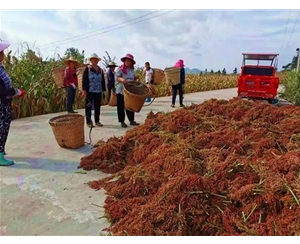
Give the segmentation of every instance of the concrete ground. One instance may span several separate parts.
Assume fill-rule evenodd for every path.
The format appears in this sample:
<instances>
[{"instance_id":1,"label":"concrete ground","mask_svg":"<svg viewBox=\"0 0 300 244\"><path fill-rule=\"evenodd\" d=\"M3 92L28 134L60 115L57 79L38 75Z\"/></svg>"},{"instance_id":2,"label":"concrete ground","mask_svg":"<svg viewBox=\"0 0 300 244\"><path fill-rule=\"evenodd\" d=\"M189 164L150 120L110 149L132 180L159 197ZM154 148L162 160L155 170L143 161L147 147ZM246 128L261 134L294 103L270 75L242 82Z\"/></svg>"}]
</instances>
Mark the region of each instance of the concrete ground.
<instances>
[{"instance_id":1,"label":"concrete ground","mask_svg":"<svg viewBox=\"0 0 300 244\"><path fill-rule=\"evenodd\" d=\"M107 176L101 172L95 171L84 172L87 174L78 173L77 167L82 157L92 152L91 146L87 145L77 150L70 150L59 147L56 142L48 122L50 118L61 114L51 114L20 119L13 121L6 147L7 158L15 160L15 165L8 167L0 167L0 205L1 209L0 216L0 235L15 236L30 236L34 235L43 236L55 236L59 235L72 236L99 235L102 229L110 225L105 218L101 218L104 212L102 207L106 196L103 191L93 191L86 183L91 180L95 180ZM104 127L92 129L92 142L96 143L99 139L107 139L112 136L119 136L124 135L126 131L133 127L121 128L117 120L116 107L102 106L100 119ZM199 93L185 94L184 102L186 106L192 103L200 103L211 98L224 99L229 99L237 95L236 89L227 89ZM141 112L136 114L136 121L142 123L150 111L156 112L161 111L171 111L175 109L170 107L171 101L170 97L157 98L150 106L143 108ZM89 129L85 125L85 135L87 143ZM77 110L83 114L84 110ZM178 99L175 106L178 107Z\"/></svg>"}]
</instances>

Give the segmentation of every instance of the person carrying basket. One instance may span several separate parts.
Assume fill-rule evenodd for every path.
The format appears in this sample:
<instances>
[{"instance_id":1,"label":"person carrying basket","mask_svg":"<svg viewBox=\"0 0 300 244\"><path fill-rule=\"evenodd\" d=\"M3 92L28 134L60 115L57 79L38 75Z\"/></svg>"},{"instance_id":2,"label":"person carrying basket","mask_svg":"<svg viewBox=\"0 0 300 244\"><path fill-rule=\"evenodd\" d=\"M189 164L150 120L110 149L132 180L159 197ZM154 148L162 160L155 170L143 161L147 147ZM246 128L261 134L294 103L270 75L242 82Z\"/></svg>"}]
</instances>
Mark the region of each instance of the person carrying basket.
<instances>
[{"instance_id":1,"label":"person carrying basket","mask_svg":"<svg viewBox=\"0 0 300 244\"><path fill-rule=\"evenodd\" d=\"M130 54L128 54L121 58L121 60L123 63L116 71L115 77L116 83L115 88L116 86L117 106L118 119L124 129L127 125L125 122L125 108L124 97L123 93L124 85L137 80L139 79L139 77L135 75L134 67L135 63L134 56ZM139 125L139 123L135 122L135 113L132 111L126 110L126 114L130 124L134 126Z\"/></svg>"}]
</instances>

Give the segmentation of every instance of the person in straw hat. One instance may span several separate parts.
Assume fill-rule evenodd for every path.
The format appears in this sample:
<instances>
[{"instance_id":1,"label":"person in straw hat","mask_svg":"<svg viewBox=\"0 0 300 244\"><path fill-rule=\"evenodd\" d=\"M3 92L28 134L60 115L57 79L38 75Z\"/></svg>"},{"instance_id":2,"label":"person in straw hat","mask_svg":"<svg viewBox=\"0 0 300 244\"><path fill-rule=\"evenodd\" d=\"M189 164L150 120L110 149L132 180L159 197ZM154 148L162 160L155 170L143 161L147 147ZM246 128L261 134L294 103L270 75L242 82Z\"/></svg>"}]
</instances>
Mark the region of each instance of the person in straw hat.
<instances>
[{"instance_id":1,"label":"person in straw hat","mask_svg":"<svg viewBox=\"0 0 300 244\"><path fill-rule=\"evenodd\" d=\"M107 81L108 97L108 102L110 99L111 95L111 91L114 89L115 85L115 68L118 67L114 62L110 62L108 66L107 65L108 70L106 76L107 74Z\"/></svg>"},{"instance_id":2,"label":"person in straw hat","mask_svg":"<svg viewBox=\"0 0 300 244\"><path fill-rule=\"evenodd\" d=\"M122 127L127 127L127 125L125 122L125 108L123 92L124 84L137 80L139 77L135 75L134 67L135 63L134 56L130 54L128 54L121 58L121 60L123 63L116 72L115 79L116 77L116 89L117 103L117 107L118 119L121 124ZM127 117L131 125L136 126L134 125L139 125L139 123L135 122L135 113L131 111L127 110L126 111Z\"/></svg>"},{"instance_id":3,"label":"person in straw hat","mask_svg":"<svg viewBox=\"0 0 300 244\"><path fill-rule=\"evenodd\" d=\"M77 68L80 64L74 57L70 57L70 58L64 60L64 62L67 66L64 73L64 84L66 87L67 99L66 104L67 112L70 113L78 113L73 110L73 109L76 93L76 89L78 86L78 80L76 72L76 66Z\"/></svg>"},{"instance_id":4,"label":"person in straw hat","mask_svg":"<svg viewBox=\"0 0 300 244\"><path fill-rule=\"evenodd\" d=\"M12 107L11 103L14 96L22 98L27 94L24 90L15 88L12 87L12 82L3 65L5 55L4 50L8 48L11 44L2 42L0 45L0 166L9 166L14 164L13 160L9 160L4 157L5 153L5 147L12 119Z\"/></svg>"},{"instance_id":5,"label":"person in straw hat","mask_svg":"<svg viewBox=\"0 0 300 244\"><path fill-rule=\"evenodd\" d=\"M89 127L94 127L93 123L91 119L92 107L93 102L94 104L94 118L96 126L104 126L100 122L100 112L102 96L102 92L106 91L105 83L105 79L103 70L97 65L101 59L96 53L93 53L88 59L90 63L85 69L83 73L82 83L83 85L83 95L86 99L85 104L86 104L85 108L86 122Z\"/></svg>"}]
</instances>

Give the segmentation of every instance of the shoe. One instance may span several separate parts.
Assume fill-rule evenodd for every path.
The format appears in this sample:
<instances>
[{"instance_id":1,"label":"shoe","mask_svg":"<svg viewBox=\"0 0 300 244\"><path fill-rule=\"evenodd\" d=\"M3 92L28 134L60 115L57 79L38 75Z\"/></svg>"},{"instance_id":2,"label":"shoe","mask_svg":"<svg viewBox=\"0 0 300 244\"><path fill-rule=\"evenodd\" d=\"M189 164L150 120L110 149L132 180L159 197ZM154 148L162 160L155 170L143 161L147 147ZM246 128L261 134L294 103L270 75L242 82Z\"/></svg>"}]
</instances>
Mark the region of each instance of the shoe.
<instances>
[{"instance_id":1,"label":"shoe","mask_svg":"<svg viewBox=\"0 0 300 244\"><path fill-rule=\"evenodd\" d=\"M140 124L134 121L132 121L131 120L130 125L137 126Z\"/></svg>"},{"instance_id":2,"label":"shoe","mask_svg":"<svg viewBox=\"0 0 300 244\"><path fill-rule=\"evenodd\" d=\"M98 122L94 124L97 125L95 126L101 127L104 125L99 122Z\"/></svg>"},{"instance_id":3,"label":"shoe","mask_svg":"<svg viewBox=\"0 0 300 244\"><path fill-rule=\"evenodd\" d=\"M89 124L88 122L87 126L90 128L93 128L95 126L91 123Z\"/></svg>"},{"instance_id":4,"label":"shoe","mask_svg":"<svg viewBox=\"0 0 300 244\"><path fill-rule=\"evenodd\" d=\"M127 126L127 124L123 122L121 122L121 127L126 128Z\"/></svg>"},{"instance_id":5,"label":"shoe","mask_svg":"<svg viewBox=\"0 0 300 244\"><path fill-rule=\"evenodd\" d=\"M68 111L68 114L75 114L79 112L73 111Z\"/></svg>"},{"instance_id":6,"label":"shoe","mask_svg":"<svg viewBox=\"0 0 300 244\"><path fill-rule=\"evenodd\" d=\"M180 107L185 107L185 105L181 104L180 103Z\"/></svg>"},{"instance_id":7,"label":"shoe","mask_svg":"<svg viewBox=\"0 0 300 244\"><path fill-rule=\"evenodd\" d=\"M171 104L171 107L174 108L176 106L173 104Z\"/></svg>"},{"instance_id":8,"label":"shoe","mask_svg":"<svg viewBox=\"0 0 300 244\"><path fill-rule=\"evenodd\" d=\"M8 160L4 157L4 153L2 153L4 152L0 153L0 166L10 166L14 164L14 162L10 160Z\"/></svg>"}]
</instances>

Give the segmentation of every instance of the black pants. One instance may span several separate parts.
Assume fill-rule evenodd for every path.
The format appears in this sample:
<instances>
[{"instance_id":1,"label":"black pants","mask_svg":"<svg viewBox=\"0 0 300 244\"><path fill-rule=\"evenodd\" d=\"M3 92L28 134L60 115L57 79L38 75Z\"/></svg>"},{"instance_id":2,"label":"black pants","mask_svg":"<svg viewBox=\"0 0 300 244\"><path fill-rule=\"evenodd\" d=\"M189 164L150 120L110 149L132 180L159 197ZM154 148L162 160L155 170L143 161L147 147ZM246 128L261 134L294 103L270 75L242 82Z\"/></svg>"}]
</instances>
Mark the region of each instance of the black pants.
<instances>
[{"instance_id":1,"label":"black pants","mask_svg":"<svg viewBox=\"0 0 300 244\"><path fill-rule=\"evenodd\" d=\"M177 84L179 85L172 86L172 104L175 104L176 97L177 95L177 91L179 91L179 102L181 106L183 103L183 91L182 84Z\"/></svg>"},{"instance_id":2,"label":"black pants","mask_svg":"<svg viewBox=\"0 0 300 244\"><path fill-rule=\"evenodd\" d=\"M124 96L121 94L116 94L117 100L117 107L118 119L120 123L124 122L125 120L125 111ZM135 113L131 111L126 110L126 114L129 121L132 122L134 121Z\"/></svg>"},{"instance_id":3,"label":"black pants","mask_svg":"<svg viewBox=\"0 0 300 244\"><path fill-rule=\"evenodd\" d=\"M95 123L101 122L100 121L100 111L101 103L102 93L95 93L87 92L87 98L85 99L86 101L85 108L86 122L87 124L91 124L92 122L91 117L92 109L92 105L94 102L94 117Z\"/></svg>"},{"instance_id":4,"label":"black pants","mask_svg":"<svg viewBox=\"0 0 300 244\"><path fill-rule=\"evenodd\" d=\"M108 95L107 101L109 102L110 101L111 93L113 90L114 92L114 88L111 88L107 87Z\"/></svg>"},{"instance_id":5,"label":"black pants","mask_svg":"<svg viewBox=\"0 0 300 244\"><path fill-rule=\"evenodd\" d=\"M1 104L0 102L0 153L3 153L5 150L5 146L7 139L12 119L12 111L11 104L9 103L5 104Z\"/></svg>"},{"instance_id":6,"label":"black pants","mask_svg":"<svg viewBox=\"0 0 300 244\"><path fill-rule=\"evenodd\" d=\"M67 100L66 104L67 108L67 112L72 112L73 110L73 105L75 100L76 90L76 88L75 90L72 86L70 87L66 87L67 96Z\"/></svg>"}]
</instances>

